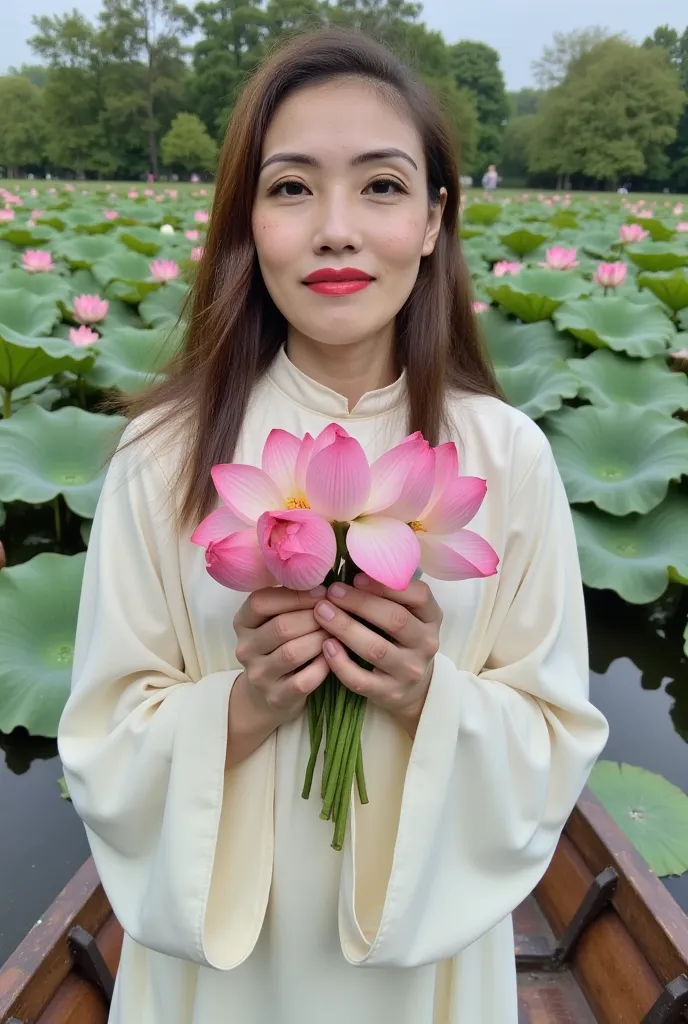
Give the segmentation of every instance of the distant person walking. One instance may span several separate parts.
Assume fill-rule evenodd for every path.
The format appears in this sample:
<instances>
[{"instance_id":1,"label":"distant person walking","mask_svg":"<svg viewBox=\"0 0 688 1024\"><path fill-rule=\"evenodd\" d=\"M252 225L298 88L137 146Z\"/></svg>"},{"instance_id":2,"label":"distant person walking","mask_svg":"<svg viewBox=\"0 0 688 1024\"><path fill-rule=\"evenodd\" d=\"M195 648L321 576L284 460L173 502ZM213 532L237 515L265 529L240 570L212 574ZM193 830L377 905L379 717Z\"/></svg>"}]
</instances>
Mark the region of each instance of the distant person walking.
<instances>
[{"instance_id":1,"label":"distant person walking","mask_svg":"<svg viewBox=\"0 0 688 1024\"><path fill-rule=\"evenodd\" d=\"M500 178L495 165L489 165L487 170L482 179L482 185L485 190L494 190L497 188Z\"/></svg>"}]
</instances>

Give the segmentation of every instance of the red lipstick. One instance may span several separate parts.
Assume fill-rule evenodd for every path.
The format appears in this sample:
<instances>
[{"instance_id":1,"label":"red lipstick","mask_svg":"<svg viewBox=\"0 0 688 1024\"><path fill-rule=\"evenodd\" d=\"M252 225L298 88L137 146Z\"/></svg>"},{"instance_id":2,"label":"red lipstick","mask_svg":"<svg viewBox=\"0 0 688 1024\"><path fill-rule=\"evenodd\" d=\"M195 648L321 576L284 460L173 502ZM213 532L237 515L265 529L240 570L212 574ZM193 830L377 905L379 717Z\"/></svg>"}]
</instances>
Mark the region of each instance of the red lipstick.
<instances>
[{"instance_id":1,"label":"red lipstick","mask_svg":"<svg viewBox=\"0 0 688 1024\"><path fill-rule=\"evenodd\" d=\"M319 294L334 296L348 295L363 290L375 279L364 271L349 267L339 269L331 268L323 268L315 271L306 277L303 282L310 290Z\"/></svg>"}]
</instances>

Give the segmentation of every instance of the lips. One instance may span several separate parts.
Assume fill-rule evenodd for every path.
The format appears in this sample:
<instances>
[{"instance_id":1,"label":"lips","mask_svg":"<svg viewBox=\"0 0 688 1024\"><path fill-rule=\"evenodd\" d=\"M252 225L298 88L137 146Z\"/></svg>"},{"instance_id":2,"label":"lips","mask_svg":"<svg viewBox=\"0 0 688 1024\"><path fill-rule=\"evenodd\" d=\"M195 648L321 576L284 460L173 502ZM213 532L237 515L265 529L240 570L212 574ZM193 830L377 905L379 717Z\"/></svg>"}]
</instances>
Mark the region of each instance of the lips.
<instances>
[{"instance_id":1,"label":"lips","mask_svg":"<svg viewBox=\"0 0 688 1024\"><path fill-rule=\"evenodd\" d=\"M373 282L374 278L365 272L354 268L344 268L340 269L324 268L311 273L303 282L312 292L322 295L333 297L339 297L353 294L366 288Z\"/></svg>"}]
</instances>

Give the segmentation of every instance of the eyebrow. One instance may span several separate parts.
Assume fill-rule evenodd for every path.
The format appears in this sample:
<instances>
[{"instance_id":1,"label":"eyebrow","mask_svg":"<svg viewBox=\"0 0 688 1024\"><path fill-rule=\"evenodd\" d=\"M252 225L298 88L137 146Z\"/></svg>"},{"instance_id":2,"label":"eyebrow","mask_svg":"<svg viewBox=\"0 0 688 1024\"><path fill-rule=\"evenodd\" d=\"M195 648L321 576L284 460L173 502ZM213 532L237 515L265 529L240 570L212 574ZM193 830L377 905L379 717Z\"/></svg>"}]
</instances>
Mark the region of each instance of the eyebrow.
<instances>
[{"instance_id":1,"label":"eyebrow","mask_svg":"<svg viewBox=\"0 0 688 1024\"><path fill-rule=\"evenodd\" d=\"M411 156L401 149L393 148L386 148L362 153L353 157L350 162L350 166L354 167L373 162L381 162L393 158L400 158L412 165L414 169L418 171L418 166ZM265 160L260 169L260 173L272 164L280 162L305 165L316 168L323 167L315 157L301 153L278 153Z\"/></svg>"}]
</instances>

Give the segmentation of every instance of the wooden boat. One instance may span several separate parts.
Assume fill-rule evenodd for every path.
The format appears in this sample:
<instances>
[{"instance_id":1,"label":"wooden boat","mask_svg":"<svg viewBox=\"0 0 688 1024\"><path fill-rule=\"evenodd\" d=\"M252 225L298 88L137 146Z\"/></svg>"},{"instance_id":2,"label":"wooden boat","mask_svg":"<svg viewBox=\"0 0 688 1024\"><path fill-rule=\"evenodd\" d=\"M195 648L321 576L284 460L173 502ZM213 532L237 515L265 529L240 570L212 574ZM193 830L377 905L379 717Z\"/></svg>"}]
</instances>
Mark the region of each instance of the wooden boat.
<instances>
[{"instance_id":1,"label":"wooden boat","mask_svg":"<svg viewBox=\"0 0 688 1024\"><path fill-rule=\"evenodd\" d=\"M514 913L515 945L519 984L519 1024L681 1024L688 1021L688 919L591 793L586 791L572 814L547 873L537 889ZM0 1024L105 1024L121 947L122 933L100 884L94 864L87 861L0 971Z\"/></svg>"}]
</instances>

